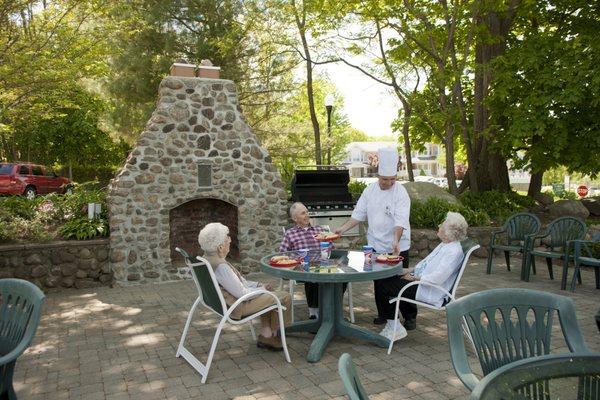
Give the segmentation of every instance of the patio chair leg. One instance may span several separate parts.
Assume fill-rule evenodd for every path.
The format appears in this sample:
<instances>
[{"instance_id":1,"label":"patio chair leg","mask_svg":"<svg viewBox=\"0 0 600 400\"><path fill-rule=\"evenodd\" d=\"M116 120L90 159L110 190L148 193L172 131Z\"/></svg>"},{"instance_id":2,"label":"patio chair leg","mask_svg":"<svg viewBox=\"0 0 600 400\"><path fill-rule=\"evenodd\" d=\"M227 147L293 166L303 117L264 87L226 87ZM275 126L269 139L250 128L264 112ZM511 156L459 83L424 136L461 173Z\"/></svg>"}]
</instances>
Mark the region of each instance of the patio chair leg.
<instances>
[{"instance_id":1,"label":"patio chair leg","mask_svg":"<svg viewBox=\"0 0 600 400\"><path fill-rule=\"evenodd\" d=\"M396 304L394 318L394 332L396 331L399 314L399 306L400 300L399 298L397 302L396 300ZM389 356L391 353L394 342L394 340L390 340L390 341L387 353Z\"/></svg>"},{"instance_id":2,"label":"patio chair leg","mask_svg":"<svg viewBox=\"0 0 600 400\"><path fill-rule=\"evenodd\" d=\"M207 378L212 361L218 342L219 337L222 329L226 320L225 316L220 322L218 326L212 343L207 361L205 365L205 372L202 376L201 383L205 383Z\"/></svg>"},{"instance_id":3,"label":"patio chair leg","mask_svg":"<svg viewBox=\"0 0 600 400\"><path fill-rule=\"evenodd\" d=\"M537 274L535 260L535 256L531 256L531 266L530 271L532 271L535 276Z\"/></svg>"},{"instance_id":4,"label":"patio chair leg","mask_svg":"<svg viewBox=\"0 0 600 400\"><path fill-rule=\"evenodd\" d=\"M352 284L353 283L349 282L347 288L348 302L349 310L350 322L353 323L355 322L353 307L353 299Z\"/></svg>"},{"instance_id":5,"label":"patio chair leg","mask_svg":"<svg viewBox=\"0 0 600 400\"><path fill-rule=\"evenodd\" d=\"M510 271L510 252L508 251L504 251L505 258L507 267L507 270Z\"/></svg>"},{"instance_id":6,"label":"patio chair leg","mask_svg":"<svg viewBox=\"0 0 600 400\"><path fill-rule=\"evenodd\" d=\"M251 320L249 321L251 334L254 341L257 341L257 339L255 331L253 324L253 320Z\"/></svg>"},{"instance_id":7,"label":"patio chair leg","mask_svg":"<svg viewBox=\"0 0 600 400\"><path fill-rule=\"evenodd\" d=\"M283 290L284 286L284 279L282 278L280 278L279 283L277 290Z\"/></svg>"},{"instance_id":8,"label":"patio chair leg","mask_svg":"<svg viewBox=\"0 0 600 400\"><path fill-rule=\"evenodd\" d=\"M187 335L189 327L195 311L197 307L201 300L199 296L193 304L189 312L179 344L176 353L176 357L180 357L181 353L181 350L184 346L185 339Z\"/></svg>"},{"instance_id":9,"label":"patio chair leg","mask_svg":"<svg viewBox=\"0 0 600 400\"><path fill-rule=\"evenodd\" d=\"M553 280L554 278L553 271L553 267L552 258L546 258L546 261L549 273L550 279ZM566 267L568 267L567 265Z\"/></svg>"},{"instance_id":10,"label":"patio chair leg","mask_svg":"<svg viewBox=\"0 0 600 400\"><path fill-rule=\"evenodd\" d=\"M285 333L285 329L284 322L283 313L281 308L278 308L278 314L280 330L280 336L285 358L288 363L291 363L291 361L288 350L287 345Z\"/></svg>"},{"instance_id":11,"label":"patio chair leg","mask_svg":"<svg viewBox=\"0 0 600 400\"><path fill-rule=\"evenodd\" d=\"M581 285L582 283L581 270L579 270L577 274L578 283Z\"/></svg>"},{"instance_id":12,"label":"patio chair leg","mask_svg":"<svg viewBox=\"0 0 600 400\"><path fill-rule=\"evenodd\" d=\"M487 268L486 272L487 274L491 274L492 265L493 253L493 248L491 244L488 249Z\"/></svg>"},{"instance_id":13,"label":"patio chair leg","mask_svg":"<svg viewBox=\"0 0 600 400\"><path fill-rule=\"evenodd\" d=\"M295 321L294 310L294 295L295 287L293 279L288 282L289 288L289 292L291 299L291 303L290 305L291 309L290 311L291 323L294 323Z\"/></svg>"},{"instance_id":14,"label":"patio chair leg","mask_svg":"<svg viewBox=\"0 0 600 400\"><path fill-rule=\"evenodd\" d=\"M596 289L600 289L600 267L595 267L595 275L596 285Z\"/></svg>"}]
</instances>

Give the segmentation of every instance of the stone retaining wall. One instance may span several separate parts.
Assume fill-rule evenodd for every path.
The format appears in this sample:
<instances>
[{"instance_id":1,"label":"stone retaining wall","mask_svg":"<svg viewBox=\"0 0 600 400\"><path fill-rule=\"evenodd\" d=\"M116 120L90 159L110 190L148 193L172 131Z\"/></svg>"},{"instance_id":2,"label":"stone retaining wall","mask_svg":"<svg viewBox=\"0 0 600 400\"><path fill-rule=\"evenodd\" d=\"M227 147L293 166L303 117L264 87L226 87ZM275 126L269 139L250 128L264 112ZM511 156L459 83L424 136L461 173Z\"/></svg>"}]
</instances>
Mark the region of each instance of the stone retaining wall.
<instances>
[{"instance_id":1,"label":"stone retaining wall","mask_svg":"<svg viewBox=\"0 0 600 400\"><path fill-rule=\"evenodd\" d=\"M44 244L25 244L0 246L0 278L18 278L31 281L43 289L62 288L86 288L112 285L113 275L108 263L109 243L108 239L99 239L86 241L63 241Z\"/></svg>"}]
</instances>

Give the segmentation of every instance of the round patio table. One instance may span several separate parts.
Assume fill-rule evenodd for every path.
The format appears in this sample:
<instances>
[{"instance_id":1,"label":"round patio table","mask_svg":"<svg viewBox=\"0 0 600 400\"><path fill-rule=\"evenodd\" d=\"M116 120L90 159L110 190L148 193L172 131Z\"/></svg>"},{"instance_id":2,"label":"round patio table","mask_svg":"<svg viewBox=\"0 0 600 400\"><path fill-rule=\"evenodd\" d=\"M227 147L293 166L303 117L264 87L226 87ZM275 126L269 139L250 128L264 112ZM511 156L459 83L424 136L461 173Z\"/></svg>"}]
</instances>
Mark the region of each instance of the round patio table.
<instances>
[{"instance_id":1,"label":"round patio table","mask_svg":"<svg viewBox=\"0 0 600 400\"><path fill-rule=\"evenodd\" d=\"M356 338L372 342L381 347L388 347L389 343L388 339L369 330L353 324L343 318L343 284L349 282L378 280L399 274L402 270L402 263L392 264L376 263L374 255L372 264L365 264L364 252L343 250L332 250L329 260L320 260L320 251L309 251L310 263L301 265L292 270L269 266L269 261L273 256L286 255L292 258L300 258L298 252L294 251L271 254L262 258L261 263L262 272L282 278L308 282L315 282L319 284L319 318L315 320L308 320L295 323L286 328L286 332L317 332L312 342L306 358L310 363L319 361L327 345L334 335L351 338Z\"/></svg>"}]
</instances>

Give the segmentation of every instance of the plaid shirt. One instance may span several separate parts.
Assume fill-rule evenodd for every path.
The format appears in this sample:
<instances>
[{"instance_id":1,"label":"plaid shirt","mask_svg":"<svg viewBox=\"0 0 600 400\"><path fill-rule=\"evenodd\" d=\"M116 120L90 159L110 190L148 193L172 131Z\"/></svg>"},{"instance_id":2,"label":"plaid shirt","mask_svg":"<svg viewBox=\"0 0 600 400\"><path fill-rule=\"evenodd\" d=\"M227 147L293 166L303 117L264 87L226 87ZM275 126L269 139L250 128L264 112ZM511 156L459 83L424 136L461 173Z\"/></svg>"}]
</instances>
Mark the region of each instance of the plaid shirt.
<instances>
[{"instance_id":1,"label":"plaid shirt","mask_svg":"<svg viewBox=\"0 0 600 400\"><path fill-rule=\"evenodd\" d=\"M319 249L320 242L313 237L324 230L321 226L314 227L310 226L306 228L302 228L298 226L295 226L287 230L286 229L279 251L282 252L302 249L317 250Z\"/></svg>"}]
</instances>

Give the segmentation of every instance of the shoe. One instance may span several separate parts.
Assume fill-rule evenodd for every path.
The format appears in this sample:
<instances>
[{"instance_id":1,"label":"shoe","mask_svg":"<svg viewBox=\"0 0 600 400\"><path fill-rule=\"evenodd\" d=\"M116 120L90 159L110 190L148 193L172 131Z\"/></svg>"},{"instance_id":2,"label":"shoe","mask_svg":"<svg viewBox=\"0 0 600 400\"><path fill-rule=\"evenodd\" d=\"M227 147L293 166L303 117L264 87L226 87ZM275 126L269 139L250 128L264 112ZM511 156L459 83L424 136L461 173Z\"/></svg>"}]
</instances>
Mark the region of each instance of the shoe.
<instances>
[{"instance_id":1,"label":"shoe","mask_svg":"<svg viewBox=\"0 0 600 400\"><path fill-rule=\"evenodd\" d=\"M405 319L404 324L403 324L406 330L415 330L416 328L416 319Z\"/></svg>"},{"instance_id":2,"label":"shoe","mask_svg":"<svg viewBox=\"0 0 600 400\"><path fill-rule=\"evenodd\" d=\"M407 335L406 329L403 328L401 324L399 324L397 329L394 332L393 327L393 325L386 325L386 327L381 331L380 335L384 336L385 337L391 341L394 341L402 339L406 337Z\"/></svg>"},{"instance_id":3,"label":"shoe","mask_svg":"<svg viewBox=\"0 0 600 400\"><path fill-rule=\"evenodd\" d=\"M378 325L382 325L387 323L387 319L382 317L379 317L379 316L375 318L374 317L373 324Z\"/></svg>"},{"instance_id":4,"label":"shoe","mask_svg":"<svg viewBox=\"0 0 600 400\"><path fill-rule=\"evenodd\" d=\"M318 317L314 315L310 315L312 316L309 316L309 320L316 320L317 318Z\"/></svg>"},{"instance_id":5,"label":"shoe","mask_svg":"<svg viewBox=\"0 0 600 400\"><path fill-rule=\"evenodd\" d=\"M277 336L272 336L268 338L265 337L259 334L257 342L257 347L260 348L264 348L273 351L282 351L283 349L280 338Z\"/></svg>"}]
</instances>

